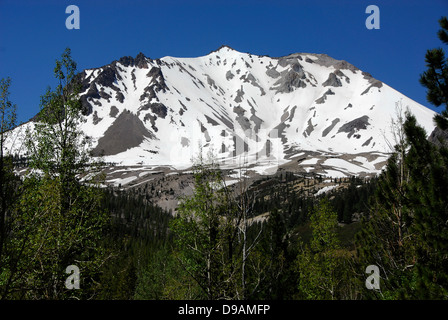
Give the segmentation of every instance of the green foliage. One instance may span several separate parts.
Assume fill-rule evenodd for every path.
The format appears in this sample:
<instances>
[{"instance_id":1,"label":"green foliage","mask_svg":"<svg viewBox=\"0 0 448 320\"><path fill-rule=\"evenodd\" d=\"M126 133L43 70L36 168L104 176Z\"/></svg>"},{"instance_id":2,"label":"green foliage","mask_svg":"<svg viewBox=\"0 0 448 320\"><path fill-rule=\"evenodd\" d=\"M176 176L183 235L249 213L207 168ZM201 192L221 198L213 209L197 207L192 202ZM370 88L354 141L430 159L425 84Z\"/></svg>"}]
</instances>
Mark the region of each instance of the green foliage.
<instances>
[{"instance_id":1,"label":"green foliage","mask_svg":"<svg viewBox=\"0 0 448 320\"><path fill-rule=\"evenodd\" d=\"M231 204L230 199L225 187L221 171L213 161L206 163L200 158L194 169L195 186L193 195L182 200L179 206L177 218L172 221L171 228L175 235L175 240L178 250L178 259L187 272L201 288L205 297L209 299L230 298L235 294L232 284L235 280L234 275L234 255L233 246L235 230L234 209Z\"/></svg>"},{"instance_id":2,"label":"green foliage","mask_svg":"<svg viewBox=\"0 0 448 320\"><path fill-rule=\"evenodd\" d=\"M101 163L94 162L88 153L89 140L78 128L83 120L75 64L68 48L57 62L54 71L58 84L55 90L48 89L43 97L34 132L27 141L31 170L22 183L13 175L11 157L4 157L3 148L6 135L15 123L15 106L8 101L10 78L1 80L1 120L0 195L1 201L0 298L39 299L95 298L100 299L367 299L446 299L448 295L448 205L448 149L430 144L423 129L409 112L396 133L400 139L381 176L368 181L360 178L337 179L344 187L320 197L315 195L316 186L325 182L321 176L300 176L280 170L278 175L262 179L239 193L225 186L222 170L212 160L207 163L200 157L194 168L194 194L182 199L176 217L152 204L151 193L134 190L99 189ZM419 80L428 90L428 101L437 106L444 104L448 107L447 80L448 61L442 48L427 51L426 60L428 69ZM366 265L379 265L381 273L381 290L367 290L364 285ZM66 277L65 268L73 263L81 269L81 290L67 290L64 285ZM448 19L441 18L438 36L443 43L448 43ZM434 119L441 128L448 128L448 115L446 110ZM361 226L361 232L355 237L356 252L351 251L353 244L350 233ZM258 222L250 219L262 213L268 222ZM351 225L339 228L338 221ZM359 216L363 217L361 224L355 221Z\"/></svg>"},{"instance_id":3,"label":"green foliage","mask_svg":"<svg viewBox=\"0 0 448 320\"><path fill-rule=\"evenodd\" d=\"M102 194L98 187L101 180L98 168L92 165L86 152L85 138L79 130L79 124L82 120L77 85L73 81L76 70L76 63L70 58L70 49L63 53L61 61L56 61L55 74L59 84L54 92L48 90L42 100L42 108L39 121L35 126L33 133L28 136L27 145L31 160L30 166L33 171L29 171L20 188L20 197L11 219L11 235L9 239L8 278L3 289L3 297L35 299L94 298L97 291L100 268L105 261L105 250L99 245L103 230L108 220L107 213L100 209ZM64 270L71 265L76 265L81 271L81 290L70 291L65 288L64 281L68 276ZM79 181L83 176L84 182Z\"/></svg>"},{"instance_id":4,"label":"green foliage","mask_svg":"<svg viewBox=\"0 0 448 320\"><path fill-rule=\"evenodd\" d=\"M323 198L315 209L310 218L313 237L311 243L311 250L315 252L320 252L326 250L335 250L339 248L339 243L336 234L336 230L338 226L337 221L337 214L330 205L327 199Z\"/></svg>"},{"instance_id":5,"label":"green foliage","mask_svg":"<svg viewBox=\"0 0 448 320\"><path fill-rule=\"evenodd\" d=\"M9 99L10 91L9 93L9 88L11 85L11 79L8 77L0 79L0 132L2 140L0 140L3 148L4 140L7 132L15 127L17 115L16 116L17 106L12 103Z\"/></svg>"},{"instance_id":6,"label":"green foliage","mask_svg":"<svg viewBox=\"0 0 448 320\"><path fill-rule=\"evenodd\" d=\"M94 294L100 265L104 262L102 258L102 248L98 247L106 217L99 210L99 195L97 189L80 185L77 189L77 196L71 198L78 204L61 214L61 185L59 179L41 178L34 177L26 179L21 189L21 196L14 220L12 232L13 236L10 245L14 254L10 257L15 260L15 274L9 287L12 297L24 299L61 299L73 297L91 298ZM82 275L81 290L68 291L65 287L64 283L67 276L64 269L70 265L77 265Z\"/></svg>"},{"instance_id":7,"label":"green foliage","mask_svg":"<svg viewBox=\"0 0 448 320\"><path fill-rule=\"evenodd\" d=\"M413 204L413 222L411 227L416 243L416 265L418 272L418 279L417 284L419 291L415 294L423 298L448 298L448 258L446 254L448 248L448 199L448 149L444 147L438 148L425 139L426 133L423 128L418 125L415 117L408 113L404 129L410 145L410 149L407 156L407 163L410 169L410 182L409 191Z\"/></svg>"},{"instance_id":8,"label":"green foliage","mask_svg":"<svg viewBox=\"0 0 448 320\"><path fill-rule=\"evenodd\" d=\"M70 55L71 51L67 48L62 55L62 59L56 61L55 76L59 83L54 91L48 88L46 94L41 99L41 110L38 118L38 122L35 122L35 129L27 141L27 146L32 158L31 165L32 168L37 168L52 176L62 174L62 180L71 179L78 173L83 171L85 166L89 161L87 150L89 146L88 139L82 132L79 126L81 122L85 121L81 115L81 103L78 97L80 88L80 84L75 81L76 64L72 59Z\"/></svg>"},{"instance_id":9,"label":"green foliage","mask_svg":"<svg viewBox=\"0 0 448 320\"><path fill-rule=\"evenodd\" d=\"M323 198L310 216L310 224L312 231L312 236L310 244L300 243L299 253L297 257L298 283L298 296L300 299L323 300L343 299L351 294L350 290L347 290L346 285L351 282L350 277L350 272L347 266L350 262L350 257L347 252L341 250L340 244L337 234L338 223L337 222L337 214L331 206L328 200Z\"/></svg>"},{"instance_id":10,"label":"green foliage","mask_svg":"<svg viewBox=\"0 0 448 320\"><path fill-rule=\"evenodd\" d=\"M172 251L165 246L158 248L154 248L149 254L148 261L141 269L138 276L138 281L134 298L138 300L176 300L183 299L187 300L196 299L203 295L201 289L185 271L179 263Z\"/></svg>"},{"instance_id":11,"label":"green foliage","mask_svg":"<svg viewBox=\"0 0 448 320\"><path fill-rule=\"evenodd\" d=\"M448 58L444 56L446 55L442 48L437 48L435 49L431 49L427 51L425 58L427 69L420 77L420 83L427 88L427 100L432 104L436 106L445 105L445 109L441 113L436 115L434 119L439 127L444 130L448 128ZM443 43L448 44L448 20L446 17L442 17L439 22L441 28L438 33L438 37Z\"/></svg>"},{"instance_id":12,"label":"green foliage","mask_svg":"<svg viewBox=\"0 0 448 320\"><path fill-rule=\"evenodd\" d=\"M11 209L15 199L15 179L12 168L11 155L6 155L4 150L5 146L5 142L11 130L16 124L16 111L17 107L9 100L9 88L11 84L11 80L9 77L5 79L0 79L0 275L2 272L2 260L4 247L8 232L8 223L7 218L11 213Z\"/></svg>"},{"instance_id":13,"label":"green foliage","mask_svg":"<svg viewBox=\"0 0 448 320\"><path fill-rule=\"evenodd\" d=\"M447 259L448 227L445 223L448 219L447 203L448 167L448 153L446 148L433 145L426 138L426 131L419 126L415 117L407 112L403 128L406 139L401 146L397 146L397 152L391 156L384 171L380 177L374 203L369 218L364 221L361 233L357 236L359 261L364 266L374 264L378 266L382 272L381 291L366 294L376 298L399 299L409 298L432 299L447 298L448 286Z\"/></svg>"},{"instance_id":14,"label":"green foliage","mask_svg":"<svg viewBox=\"0 0 448 320\"><path fill-rule=\"evenodd\" d=\"M158 268L152 260L159 256L165 265L174 265L174 257L171 250L172 240L167 226L172 217L167 211L151 203L150 199L143 195L136 189L122 190L108 188L103 191L101 206L102 210L108 212L111 219L110 227L106 229L99 244L112 254L109 260L102 266L98 299L118 299L122 300L139 299L165 299L163 289L166 284L164 278L148 276L147 273L158 272ZM175 272L169 274L175 279L179 279L182 269L176 262ZM173 260L173 264L167 262ZM186 283L184 280L179 283Z\"/></svg>"}]
</instances>

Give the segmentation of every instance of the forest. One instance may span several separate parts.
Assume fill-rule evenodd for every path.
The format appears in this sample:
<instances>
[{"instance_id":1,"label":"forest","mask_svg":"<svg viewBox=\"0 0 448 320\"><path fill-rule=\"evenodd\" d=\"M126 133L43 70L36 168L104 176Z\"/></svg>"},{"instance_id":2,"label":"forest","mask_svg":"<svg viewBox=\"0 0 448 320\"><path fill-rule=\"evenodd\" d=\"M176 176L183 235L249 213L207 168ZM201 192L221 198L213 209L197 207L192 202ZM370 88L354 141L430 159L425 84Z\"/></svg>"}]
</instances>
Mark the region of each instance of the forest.
<instances>
[{"instance_id":1,"label":"forest","mask_svg":"<svg viewBox=\"0 0 448 320\"><path fill-rule=\"evenodd\" d=\"M27 132L26 146L29 156L25 162L29 169L25 175L18 176L14 168L22 162L3 151L6 137L16 125L16 107L9 99L10 78L1 79L0 184L0 299L5 300L233 300L359 300L448 299L448 143L442 138L430 141L414 115L405 110L395 125L394 150L381 174L373 178L352 177L336 179L318 176L307 176L283 171L250 184L243 178L230 187L225 184L223 172L213 157L199 154L193 169L194 190L192 195L181 197L176 212L168 212L155 205L151 195L138 189L102 188L104 164L88 152L90 140L78 130L83 108L77 96L81 89L76 80L76 65L68 48L56 62L55 73L58 86L42 95L41 108L34 132ZM448 129L448 61L441 48L429 50L426 55L427 70L421 75L420 82L427 90L429 103L447 108L434 118L440 133ZM448 45L448 19L440 18L439 40ZM322 194L317 188L326 178L338 186Z\"/></svg>"}]
</instances>

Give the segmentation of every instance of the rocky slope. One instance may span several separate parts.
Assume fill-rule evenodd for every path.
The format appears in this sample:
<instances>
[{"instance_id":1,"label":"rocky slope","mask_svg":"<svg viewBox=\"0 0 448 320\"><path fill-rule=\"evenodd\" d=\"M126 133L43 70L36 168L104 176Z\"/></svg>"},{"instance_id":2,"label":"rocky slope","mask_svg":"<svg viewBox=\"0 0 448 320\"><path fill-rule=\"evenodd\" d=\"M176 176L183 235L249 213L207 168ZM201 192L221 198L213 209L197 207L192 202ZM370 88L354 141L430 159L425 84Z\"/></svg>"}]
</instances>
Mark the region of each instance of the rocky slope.
<instances>
[{"instance_id":1,"label":"rocky slope","mask_svg":"<svg viewBox=\"0 0 448 320\"><path fill-rule=\"evenodd\" d=\"M279 168L306 173L314 172L330 176L345 176L355 174L374 174L380 171L390 149L388 143L394 140L390 129L392 120L397 118L397 104L404 110L408 107L430 134L434 128L432 120L434 112L412 100L346 61L334 59L324 54L297 53L282 57L261 56L239 52L226 45L204 56L193 58L166 57L152 60L141 53L134 57L124 57L102 67L82 71L78 76L83 88L81 99L86 119L82 129L93 139L93 155L103 155L106 161L122 166L139 166L143 168L163 167L179 170L188 170L201 145L204 152L212 150L224 168L233 168L245 163L257 174L271 174ZM31 122L15 130L13 153L22 152L20 138L26 126L33 126Z\"/></svg>"}]
</instances>

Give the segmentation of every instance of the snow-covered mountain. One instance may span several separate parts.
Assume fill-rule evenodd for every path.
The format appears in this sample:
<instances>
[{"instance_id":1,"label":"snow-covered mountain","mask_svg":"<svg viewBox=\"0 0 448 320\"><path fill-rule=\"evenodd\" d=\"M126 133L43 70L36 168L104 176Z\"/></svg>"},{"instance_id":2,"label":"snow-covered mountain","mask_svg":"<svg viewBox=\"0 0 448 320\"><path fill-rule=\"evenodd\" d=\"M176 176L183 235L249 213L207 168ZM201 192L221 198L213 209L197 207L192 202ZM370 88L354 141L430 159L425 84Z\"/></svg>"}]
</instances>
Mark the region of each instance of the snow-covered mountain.
<instances>
[{"instance_id":1,"label":"snow-covered mountain","mask_svg":"<svg viewBox=\"0 0 448 320\"><path fill-rule=\"evenodd\" d=\"M224 167L231 167L245 162L259 173L273 172L280 166L299 171L314 171L331 176L379 172L390 150L387 141L392 142L391 121L397 118L397 103L415 114L420 124L430 133L435 129L432 120L434 112L412 100L346 61L334 59L324 54L297 53L277 58L238 52L226 45L207 55L195 58L166 57L153 60L140 53L135 58L125 57L99 68L84 70L79 76L83 87L81 97L87 121L83 125L84 132L93 139L93 155L103 155L106 161L124 165L166 166L178 169L191 167L191 160L202 146L204 151L213 150Z\"/></svg>"}]
</instances>

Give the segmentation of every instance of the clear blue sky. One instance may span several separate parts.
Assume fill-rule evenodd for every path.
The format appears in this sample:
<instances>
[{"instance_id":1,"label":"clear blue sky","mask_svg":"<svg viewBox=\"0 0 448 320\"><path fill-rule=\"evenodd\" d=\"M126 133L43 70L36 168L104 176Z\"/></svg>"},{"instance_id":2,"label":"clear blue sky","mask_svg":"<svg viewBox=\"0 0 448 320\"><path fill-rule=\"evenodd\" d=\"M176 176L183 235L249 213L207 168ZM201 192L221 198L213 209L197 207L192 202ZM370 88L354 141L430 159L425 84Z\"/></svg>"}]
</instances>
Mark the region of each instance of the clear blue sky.
<instances>
[{"instance_id":1,"label":"clear blue sky","mask_svg":"<svg viewBox=\"0 0 448 320\"><path fill-rule=\"evenodd\" d=\"M19 121L26 121L38 112L40 99L49 85L54 86L53 70L55 61L68 46L72 49L72 57L77 61L79 70L105 65L124 56L135 56L140 52L153 59L166 56L185 57L203 56L225 43L239 51L262 55L281 56L296 52L325 53L337 59L344 59L427 107L432 107L426 100L426 91L418 82L419 76L425 69L424 57L427 49L443 46L436 34L439 29L438 20L441 16L448 15L448 0L341 0L337 1L287 0L220 0L198 1L180 0L158 1L128 0L124 1L108 0L77 1L73 0L0 0L0 78L11 77L12 82L10 99L18 106ZM64 24L68 16L65 12L66 7L71 4L78 5L80 12L80 30L68 30ZM369 14L365 13L366 7L372 4L380 8L380 30L368 30L364 25Z\"/></svg>"}]
</instances>

